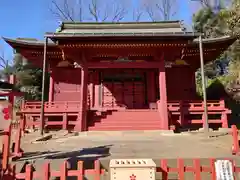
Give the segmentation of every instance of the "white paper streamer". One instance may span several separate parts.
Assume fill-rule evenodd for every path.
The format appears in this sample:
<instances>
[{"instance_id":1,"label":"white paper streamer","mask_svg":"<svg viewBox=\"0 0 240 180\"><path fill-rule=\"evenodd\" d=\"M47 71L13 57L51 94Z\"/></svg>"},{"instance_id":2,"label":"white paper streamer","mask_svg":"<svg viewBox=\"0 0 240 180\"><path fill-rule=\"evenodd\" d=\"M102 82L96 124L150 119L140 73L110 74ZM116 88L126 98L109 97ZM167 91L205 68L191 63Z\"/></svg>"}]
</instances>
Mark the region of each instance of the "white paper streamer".
<instances>
[{"instance_id":1,"label":"white paper streamer","mask_svg":"<svg viewBox=\"0 0 240 180\"><path fill-rule=\"evenodd\" d=\"M216 180L234 180L233 172L232 163L231 161L227 160L218 160L215 162L216 176Z\"/></svg>"}]
</instances>

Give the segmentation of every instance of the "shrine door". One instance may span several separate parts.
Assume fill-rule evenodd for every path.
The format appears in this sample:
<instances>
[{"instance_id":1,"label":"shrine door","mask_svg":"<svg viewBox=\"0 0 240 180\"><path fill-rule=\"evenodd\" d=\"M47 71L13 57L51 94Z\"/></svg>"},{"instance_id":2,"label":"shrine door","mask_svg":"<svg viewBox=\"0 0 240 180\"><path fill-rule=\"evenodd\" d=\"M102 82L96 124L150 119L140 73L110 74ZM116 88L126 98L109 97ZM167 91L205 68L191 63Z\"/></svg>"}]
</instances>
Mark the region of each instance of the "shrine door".
<instances>
[{"instance_id":1,"label":"shrine door","mask_svg":"<svg viewBox=\"0 0 240 180\"><path fill-rule=\"evenodd\" d=\"M123 70L116 72L116 70L105 70L102 74L102 103L103 107L125 107L129 109L139 109L144 108L145 104L146 95L145 84L145 76L144 71L138 70Z\"/></svg>"}]
</instances>

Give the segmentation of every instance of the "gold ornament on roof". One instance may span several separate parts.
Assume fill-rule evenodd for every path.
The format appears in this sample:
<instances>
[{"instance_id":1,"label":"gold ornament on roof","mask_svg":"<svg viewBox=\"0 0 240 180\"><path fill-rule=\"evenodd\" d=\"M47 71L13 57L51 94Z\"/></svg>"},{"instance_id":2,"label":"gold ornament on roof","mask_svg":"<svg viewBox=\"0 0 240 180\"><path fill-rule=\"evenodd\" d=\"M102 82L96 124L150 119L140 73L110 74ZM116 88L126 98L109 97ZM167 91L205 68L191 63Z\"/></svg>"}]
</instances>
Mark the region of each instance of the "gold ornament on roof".
<instances>
[{"instance_id":1,"label":"gold ornament on roof","mask_svg":"<svg viewBox=\"0 0 240 180\"><path fill-rule=\"evenodd\" d=\"M176 61L175 59L175 64L178 65L189 65L185 60L181 59L177 59Z\"/></svg>"}]
</instances>

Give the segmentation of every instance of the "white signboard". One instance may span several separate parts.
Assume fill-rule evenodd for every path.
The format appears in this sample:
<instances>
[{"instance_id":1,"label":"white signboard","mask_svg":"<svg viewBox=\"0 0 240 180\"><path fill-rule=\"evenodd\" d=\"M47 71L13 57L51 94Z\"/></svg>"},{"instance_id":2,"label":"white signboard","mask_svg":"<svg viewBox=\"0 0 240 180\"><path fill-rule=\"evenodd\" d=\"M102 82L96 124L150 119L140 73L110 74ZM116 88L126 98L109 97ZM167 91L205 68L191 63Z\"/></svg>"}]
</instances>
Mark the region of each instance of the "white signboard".
<instances>
[{"instance_id":1,"label":"white signboard","mask_svg":"<svg viewBox=\"0 0 240 180\"><path fill-rule=\"evenodd\" d=\"M218 160L215 162L216 176L216 180L234 180L233 169L232 162L228 160Z\"/></svg>"},{"instance_id":2,"label":"white signboard","mask_svg":"<svg viewBox=\"0 0 240 180\"><path fill-rule=\"evenodd\" d=\"M156 165L153 161L152 159L112 159L110 162L110 180L155 180Z\"/></svg>"}]
</instances>

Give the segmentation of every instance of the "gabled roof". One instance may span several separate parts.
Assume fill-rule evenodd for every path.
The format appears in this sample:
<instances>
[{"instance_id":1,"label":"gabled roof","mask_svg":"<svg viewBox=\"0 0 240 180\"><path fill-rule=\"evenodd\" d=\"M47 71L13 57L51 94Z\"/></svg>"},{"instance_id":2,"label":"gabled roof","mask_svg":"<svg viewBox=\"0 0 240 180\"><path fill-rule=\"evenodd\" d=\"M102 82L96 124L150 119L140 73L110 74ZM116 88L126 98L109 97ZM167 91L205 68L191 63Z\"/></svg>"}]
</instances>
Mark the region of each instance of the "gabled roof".
<instances>
[{"instance_id":1,"label":"gabled roof","mask_svg":"<svg viewBox=\"0 0 240 180\"><path fill-rule=\"evenodd\" d=\"M44 35L51 38L54 41L58 39L75 37L73 38L94 37L150 37L179 37L177 36L184 37L196 37L200 35L192 32L186 32L184 27L181 21L164 21L160 22L132 22L110 23L95 23L73 22L63 22L60 26L56 32L49 32Z\"/></svg>"},{"instance_id":2,"label":"gabled roof","mask_svg":"<svg viewBox=\"0 0 240 180\"><path fill-rule=\"evenodd\" d=\"M137 32L150 32L148 31L155 32L181 32L185 31L185 29L181 21L163 21L161 22L131 22L111 23L94 23L74 22L63 22L60 26L60 27L56 33L82 33L80 34L88 33L92 33L99 32L103 31L103 33L115 33L119 32L123 33L128 32L132 33Z\"/></svg>"}]
</instances>

